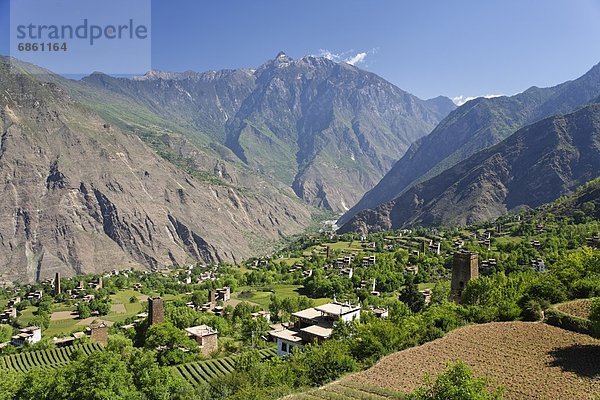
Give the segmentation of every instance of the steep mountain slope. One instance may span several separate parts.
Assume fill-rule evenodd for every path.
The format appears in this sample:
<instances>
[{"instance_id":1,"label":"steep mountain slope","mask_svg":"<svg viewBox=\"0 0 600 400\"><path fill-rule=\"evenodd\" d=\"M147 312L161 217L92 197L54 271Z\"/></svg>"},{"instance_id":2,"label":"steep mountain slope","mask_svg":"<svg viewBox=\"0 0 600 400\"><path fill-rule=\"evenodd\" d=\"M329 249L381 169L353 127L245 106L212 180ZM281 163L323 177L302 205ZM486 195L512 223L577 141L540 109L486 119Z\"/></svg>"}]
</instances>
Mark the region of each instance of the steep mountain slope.
<instances>
[{"instance_id":1,"label":"steep mountain slope","mask_svg":"<svg viewBox=\"0 0 600 400\"><path fill-rule=\"evenodd\" d=\"M443 120L431 134L414 143L379 183L370 191L347 213L340 220L340 224L346 223L354 215L364 209L371 208L395 198L415 184L431 178L481 150L493 146L513 133L519 128L555 114L571 112L591 102L600 95L600 65L597 65L579 79L548 88L533 87L522 93L511 97L479 98L468 102L454 111Z\"/></svg>"},{"instance_id":2,"label":"steep mountain slope","mask_svg":"<svg viewBox=\"0 0 600 400\"><path fill-rule=\"evenodd\" d=\"M341 232L354 231L373 231L397 228L409 225L462 225L485 219L492 219L512 210L522 207L535 207L551 201L600 175L600 105L593 104L571 114L551 117L521 129L497 145L476 154L429 180L415 185L395 199L373 209L362 211L341 228Z\"/></svg>"},{"instance_id":3,"label":"steep mountain slope","mask_svg":"<svg viewBox=\"0 0 600 400\"><path fill-rule=\"evenodd\" d=\"M67 83L55 76L37 77L9 72L10 67L4 58L0 63L0 214L0 280L30 281L51 276L58 270L65 274L98 272L114 268L135 267L156 267L193 261L235 261L257 253L256 244L264 245L285 235L299 232L311 222L311 210L299 202L289 190L278 190L264 183L255 193L237 186L234 179L222 165L215 165L214 175L207 176L187 173L159 156L140 139L107 122L77 101L78 94L70 92Z\"/></svg>"},{"instance_id":4,"label":"steep mountain slope","mask_svg":"<svg viewBox=\"0 0 600 400\"><path fill-rule=\"evenodd\" d=\"M117 79L96 73L84 80L84 85L123 96L137 106L179 125L191 142L209 147L234 157L245 166L270 180L292 188L298 197L313 205L336 211L345 211L380 180L412 142L429 133L454 107L448 98L439 98L423 101L401 90L379 77L345 63L337 63L320 57L305 57L296 61L282 53L255 70L246 69L214 72L173 74L154 71L138 79ZM107 119L114 118L115 109L97 110Z\"/></svg>"}]
</instances>

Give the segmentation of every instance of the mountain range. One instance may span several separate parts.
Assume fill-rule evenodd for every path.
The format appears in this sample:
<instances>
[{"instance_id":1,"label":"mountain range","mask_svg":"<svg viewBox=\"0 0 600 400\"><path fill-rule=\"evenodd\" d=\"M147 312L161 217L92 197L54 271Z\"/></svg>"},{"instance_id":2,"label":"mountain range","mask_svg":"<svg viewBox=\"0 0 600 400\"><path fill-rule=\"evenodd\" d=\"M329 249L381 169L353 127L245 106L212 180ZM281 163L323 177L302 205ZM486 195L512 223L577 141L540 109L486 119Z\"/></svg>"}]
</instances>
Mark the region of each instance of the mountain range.
<instances>
[{"instance_id":1,"label":"mountain range","mask_svg":"<svg viewBox=\"0 0 600 400\"><path fill-rule=\"evenodd\" d=\"M582 77L553 87L545 88L532 87L522 93L510 97L478 98L466 103L452 112L428 135L415 142L376 186L371 190L349 211L339 221L340 226L347 223L362 210L376 207L401 195L415 185L434 177L480 151L501 142L520 128L556 114L568 113L594 101L600 96L600 65L596 65Z\"/></svg>"},{"instance_id":2,"label":"mountain range","mask_svg":"<svg viewBox=\"0 0 600 400\"><path fill-rule=\"evenodd\" d=\"M84 83L93 88L119 95L161 118L178 124L186 137L193 141L225 153L233 160L270 180L292 188L297 197L314 206L337 212L344 212L354 205L364 193L375 185L414 141L428 134L455 107L450 99L442 97L424 101L400 89L376 75L345 63L338 63L322 57L306 57L295 60L280 52L276 57L258 68L199 73L189 72L178 74L154 71L135 79L120 79L97 73L84 79ZM107 119L128 124L129 117L104 109L97 111Z\"/></svg>"},{"instance_id":3,"label":"mountain range","mask_svg":"<svg viewBox=\"0 0 600 400\"><path fill-rule=\"evenodd\" d=\"M484 220L494 219L510 211L540 206L572 192L578 186L600 176L600 104L590 104L568 115L559 114L522 128L498 144L471 156L425 182L417 183L394 199L374 208L361 211L340 229L341 232L356 231L368 232L386 230L417 225L429 226L436 225L464 225Z\"/></svg>"},{"instance_id":4,"label":"mountain range","mask_svg":"<svg viewBox=\"0 0 600 400\"><path fill-rule=\"evenodd\" d=\"M133 78L117 78L97 72L81 80L70 80L17 60L1 58L0 66L0 281L46 279L58 271L66 275L132 267L153 269L192 262L233 262L272 251L279 240L304 231L318 220L343 212L341 232L381 230L415 225L466 224L552 201L599 175L600 65L580 78L549 88L531 88L513 97L477 98L457 108L448 98L419 99L371 73L347 64L310 56L295 60L282 53L255 69L176 73L155 71Z\"/></svg>"},{"instance_id":5,"label":"mountain range","mask_svg":"<svg viewBox=\"0 0 600 400\"><path fill-rule=\"evenodd\" d=\"M423 101L403 91L375 75L349 65L315 57L293 60L282 53L255 70L247 69L200 73L167 73L155 71L134 79L114 78L97 72L80 81L69 80L34 66L3 58L0 63L0 281L33 281L50 277L59 271L67 275L133 267L151 269L191 262L237 262L250 256L267 253L278 240L303 231L326 211L340 211L352 205L377 182L413 141L429 133L455 106L446 97Z\"/></svg>"}]
</instances>

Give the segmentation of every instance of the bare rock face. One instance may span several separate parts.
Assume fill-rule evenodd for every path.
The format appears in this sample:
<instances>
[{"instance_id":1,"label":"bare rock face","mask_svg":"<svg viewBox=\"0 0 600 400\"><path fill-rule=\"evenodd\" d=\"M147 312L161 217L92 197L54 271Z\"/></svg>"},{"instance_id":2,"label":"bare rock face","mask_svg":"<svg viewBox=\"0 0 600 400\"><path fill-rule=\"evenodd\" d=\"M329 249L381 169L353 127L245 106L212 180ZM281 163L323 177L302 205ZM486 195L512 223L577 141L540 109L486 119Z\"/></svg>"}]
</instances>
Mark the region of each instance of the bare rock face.
<instances>
[{"instance_id":1,"label":"bare rock face","mask_svg":"<svg viewBox=\"0 0 600 400\"><path fill-rule=\"evenodd\" d=\"M6 62L0 65L0 281L30 281L52 277L58 270L64 275L99 272L116 268L151 268L195 261L238 261L258 251L256 244L277 240L281 235L298 233L311 222L311 211L288 192L265 186L264 192L250 192L234 185L236 172L228 168L224 161L206 160L223 179L214 181L194 177L154 153L140 138L125 133L82 106L62 87L35 79L31 76L10 74Z\"/></svg>"}]
</instances>

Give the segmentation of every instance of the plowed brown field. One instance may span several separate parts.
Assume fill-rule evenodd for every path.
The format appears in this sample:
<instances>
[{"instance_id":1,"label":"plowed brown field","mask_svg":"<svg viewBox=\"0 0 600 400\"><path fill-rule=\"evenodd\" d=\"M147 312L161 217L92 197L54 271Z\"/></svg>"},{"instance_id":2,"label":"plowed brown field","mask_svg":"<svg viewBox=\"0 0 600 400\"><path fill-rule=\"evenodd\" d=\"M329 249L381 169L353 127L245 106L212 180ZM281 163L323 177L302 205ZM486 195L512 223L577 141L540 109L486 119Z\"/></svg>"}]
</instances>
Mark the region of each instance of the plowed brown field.
<instances>
[{"instance_id":1,"label":"plowed brown field","mask_svg":"<svg viewBox=\"0 0 600 400\"><path fill-rule=\"evenodd\" d=\"M591 299L580 299L569 302L557 305L556 308L558 311L584 319L588 319L590 315L591 309Z\"/></svg>"},{"instance_id":2,"label":"plowed brown field","mask_svg":"<svg viewBox=\"0 0 600 400\"><path fill-rule=\"evenodd\" d=\"M383 359L372 368L352 377L352 381L404 391L410 391L421 385L424 373L440 374L448 361L462 360L473 368L476 375L489 377L492 381L506 388L506 399L591 399L600 394L600 380L597 376L600 371L600 342L588 336L567 331L541 323L512 322L468 326L449 333L446 337L427 344L391 355Z\"/></svg>"},{"instance_id":3,"label":"plowed brown field","mask_svg":"<svg viewBox=\"0 0 600 400\"><path fill-rule=\"evenodd\" d=\"M575 333L541 323L509 322L467 326L456 330L442 338L424 345L396 353L384 358L370 369L344 378L338 382L293 398L298 399L332 398L331 392L349 391L348 387L363 388L361 394L376 392L368 388L384 388L390 391L409 392L422 385L424 374L437 375L443 371L448 362L460 360L468 364L479 377L487 376L495 385L505 386L505 399L555 399L566 400L593 399L600 395L600 341L585 335ZM343 398L391 398L380 394L357 397L348 394Z\"/></svg>"}]
</instances>

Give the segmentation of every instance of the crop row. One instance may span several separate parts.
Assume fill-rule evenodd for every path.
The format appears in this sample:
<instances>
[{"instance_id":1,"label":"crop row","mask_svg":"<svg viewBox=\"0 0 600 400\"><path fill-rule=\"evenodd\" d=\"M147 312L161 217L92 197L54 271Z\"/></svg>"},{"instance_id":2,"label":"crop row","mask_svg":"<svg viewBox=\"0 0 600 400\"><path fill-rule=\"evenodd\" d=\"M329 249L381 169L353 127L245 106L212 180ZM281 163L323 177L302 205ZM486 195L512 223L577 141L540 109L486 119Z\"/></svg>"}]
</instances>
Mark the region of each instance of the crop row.
<instances>
[{"instance_id":1,"label":"crop row","mask_svg":"<svg viewBox=\"0 0 600 400\"><path fill-rule=\"evenodd\" d=\"M227 357L214 359L183 364L173 367L177 374L193 385L198 385L210 382L214 379L221 377L233 372L236 368L237 358L236 356ZM275 348L260 350L260 354L263 359L270 358L276 355L277 352Z\"/></svg>"},{"instance_id":2,"label":"crop row","mask_svg":"<svg viewBox=\"0 0 600 400\"><path fill-rule=\"evenodd\" d=\"M93 352L101 350L101 345L94 343L76 345L67 347L21 353L0 357L0 370L11 370L19 372L26 372L35 368L56 368L67 364L71 362L71 355L77 350L81 350L84 354L88 355Z\"/></svg>"},{"instance_id":3,"label":"crop row","mask_svg":"<svg viewBox=\"0 0 600 400\"><path fill-rule=\"evenodd\" d=\"M340 400L345 399L366 400L403 399L406 397L401 393L391 390L358 383L346 382L340 382L317 389L291 397L295 400Z\"/></svg>"}]
</instances>

